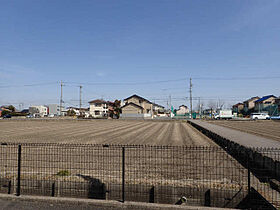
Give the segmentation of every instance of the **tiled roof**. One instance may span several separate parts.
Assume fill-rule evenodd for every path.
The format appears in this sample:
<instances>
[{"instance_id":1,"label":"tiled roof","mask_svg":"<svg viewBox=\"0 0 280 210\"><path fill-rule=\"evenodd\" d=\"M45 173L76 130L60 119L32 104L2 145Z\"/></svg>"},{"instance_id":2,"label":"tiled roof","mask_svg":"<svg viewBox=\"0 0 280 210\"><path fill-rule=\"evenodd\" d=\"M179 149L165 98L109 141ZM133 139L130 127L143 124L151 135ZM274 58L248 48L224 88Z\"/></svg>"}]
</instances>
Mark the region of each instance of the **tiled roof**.
<instances>
[{"instance_id":1,"label":"tiled roof","mask_svg":"<svg viewBox=\"0 0 280 210\"><path fill-rule=\"evenodd\" d=\"M106 103L107 105L107 102L101 99L97 99L95 100L90 101L87 103L100 103L101 104Z\"/></svg>"},{"instance_id":2,"label":"tiled roof","mask_svg":"<svg viewBox=\"0 0 280 210\"><path fill-rule=\"evenodd\" d=\"M153 102L153 106L157 106L163 108L165 107L158 104L154 103Z\"/></svg>"},{"instance_id":3,"label":"tiled roof","mask_svg":"<svg viewBox=\"0 0 280 210\"><path fill-rule=\"evenodd\" d=\"M129 105L131 105L141 109L145 109L144 108L132 102L131 102L127 104L126 104L120 108L123 108Z\"/></svg>"},{"instance_id":4,"label":"tiled roof","mask_svg":"<svg viewBox=\"0 0 280 210\"><path fill-rule=\"evenodd\" d=\"M244 103L254 100L256 100L261 99L257 96L255 97L253 97L243 102Z\"/></svg>"},{"instance_id":5,"label":"tiled roof","mask_svg":"<svg viewBox=\"0 0 280 210\"><path fill-rule=\"evenodd\" d=\"M277 98L273 95L269 95L265 96L261 98L254 102L261 102L268 99L272 97Z\"/></svg>"},{"instance_id":6,"label":"tiled roof","mask_svg":"<svg viewBox=\"0 0 280 210\"><path fill-rule=\"evenodd\" d=\"M147 102L151 104L152 104L150 101L142 97L135 94L123 100L127 100L134 97L138 98Z\"/></svg>"}]
</instances>

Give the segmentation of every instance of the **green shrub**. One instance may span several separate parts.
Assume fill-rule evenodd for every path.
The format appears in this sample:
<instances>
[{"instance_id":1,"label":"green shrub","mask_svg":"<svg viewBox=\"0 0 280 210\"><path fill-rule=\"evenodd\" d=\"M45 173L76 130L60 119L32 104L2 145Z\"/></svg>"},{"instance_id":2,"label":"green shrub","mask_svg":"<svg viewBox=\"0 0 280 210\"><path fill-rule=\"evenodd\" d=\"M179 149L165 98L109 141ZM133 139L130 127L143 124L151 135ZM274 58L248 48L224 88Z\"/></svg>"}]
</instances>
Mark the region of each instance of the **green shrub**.
<instances>
[{"instance_id":1,"label":"green shrub","mask_svg":"<svg viewBox=\"0 0 280 210\"><path fill-rule=\"evenodd\" d=\"M60 171L55 175L60 176L70 176L70 172L67 170L62 170Z\"/></svg>"}]
</instances>

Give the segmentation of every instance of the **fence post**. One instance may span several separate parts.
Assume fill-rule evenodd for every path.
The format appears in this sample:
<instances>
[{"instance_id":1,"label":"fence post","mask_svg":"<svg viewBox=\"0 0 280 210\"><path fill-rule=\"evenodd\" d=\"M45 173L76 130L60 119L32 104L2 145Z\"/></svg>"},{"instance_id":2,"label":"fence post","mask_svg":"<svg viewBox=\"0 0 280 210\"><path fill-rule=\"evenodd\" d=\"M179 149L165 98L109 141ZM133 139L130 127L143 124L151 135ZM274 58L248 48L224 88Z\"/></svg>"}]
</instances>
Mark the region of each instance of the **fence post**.
<instances>
[{"instance_id":1,"label":"fence post","mask_svg":"<svg viewBox=\"0 0 280 210\"><path fill-rule=\"evenodd\" d=\"M11 180L9 180L8 185L8 194L11 194L11 187L12 183L11 185Z\"/></svg>"},{"instance_id":2,"label":"fence post","mask_svg":"<svg viewBox=\"0 0 280 210\"><path fill-rule=\"evenodd\" d=\"M20 186L21 176L20 178L21 172L21 144L19 144L18 147L18 168L17 183L17 189L16 196L20 196Z\"/></svg>"},{"instance_id":3,"label":"fence post","mask_svg":"<svg viewBox=\"0 0 280 210\"><path fill-rule=\"evenodd\" d=\"M149 203L154 203L154 200L155 188L156 187L152 186L149 192Z\"/></svg>"},{"instance_id":4,"label":"fence post","mask_svg":"<svg viewBox=\"0 0 280 210\"><path fill-rule=\"evenodd\" d=\"M122 147L122 202L125 202L125 147Z\"/></svg>"},{"instance_id":5,"label":"fence post","mask_svg":"<svg viewBox=\"0 0 280 210\"><path fill-rule=\"evenodd\" d=\"M208 189L205 193L205 197L204 206L206 206L210 207L211 205L211 199L210 195L211 197L210 193L210 189Z\"/></svg>"},{"instance_id":6,"label":"fence post","mask_svg":"<svg viewBox=\"0 0 280 210\"><path fill-rule=\"evenodd\" d=\"M51 196L54 197L55 195L55 182L53 182L52 185L52 189Z\"/></svg>"},{"instance_id":7,"label":"fence post","mask_svg":"<svg viewBox=\"0 0 280 210\"><path fill-rule=\"evenodd\" d=\"M247 152L247 165L248 179L248 196L249 204L251 201L251 181L250 172L251 174L250 167L250 162L249 155ZM249 205L250 207L250 203Z\"/></svg>"}]
</instances>

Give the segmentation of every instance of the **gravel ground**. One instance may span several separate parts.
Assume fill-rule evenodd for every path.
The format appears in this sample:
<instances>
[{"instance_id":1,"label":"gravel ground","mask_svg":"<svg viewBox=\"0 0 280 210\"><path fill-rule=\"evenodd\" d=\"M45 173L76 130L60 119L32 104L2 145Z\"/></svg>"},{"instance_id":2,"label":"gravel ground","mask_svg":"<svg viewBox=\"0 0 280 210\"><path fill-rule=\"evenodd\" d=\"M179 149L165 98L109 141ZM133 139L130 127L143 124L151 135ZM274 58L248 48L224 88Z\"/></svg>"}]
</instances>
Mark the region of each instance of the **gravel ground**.
<instances>
[{"instance_id":1,"label":"gravel ground","mask_svg":"<svg viewBox=\"0 0 280 210\"><path fill-rule=\"evenodd\" d=\"M41 143L70 143L93 144L124 144L175 145L210 146L214 146L213 142L186 123L182 121L155 121L133 120L0 120L0 142Z\"/></svg>"}]
</instances>

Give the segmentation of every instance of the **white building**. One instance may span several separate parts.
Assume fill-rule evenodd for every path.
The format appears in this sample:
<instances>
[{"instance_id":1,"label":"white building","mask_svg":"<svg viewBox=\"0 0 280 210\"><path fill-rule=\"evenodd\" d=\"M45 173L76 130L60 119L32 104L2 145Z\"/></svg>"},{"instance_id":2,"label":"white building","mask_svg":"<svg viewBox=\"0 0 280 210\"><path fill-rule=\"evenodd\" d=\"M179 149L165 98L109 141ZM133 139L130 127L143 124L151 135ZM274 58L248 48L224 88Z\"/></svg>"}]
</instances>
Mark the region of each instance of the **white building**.
<instances>
[{"instance_id":1,"label":"white building","mask_svg":"<svg viewBox=\"0 0 280 210\"><path fill-rule=\"evenodd\" d=\"M57 104L50 104L48 105L47 106L49 110L48 111L49 116L50 115L59 116L60 112L60 106Z\"/></svg>"},{"instance_id":2,"label":"white building","mask_svg":"<svg viewBox=\"0 0 280 210\"><path fill-rule=\"evenodd\" d=\"M42 105L37 105L39 106L30 106L29 109L29 113L34 117L46 117L48 114L48 109L47 107Z\"/></svg>"},{"instance_id":3,"label":"white building","mask_svg":"<svg viewBox=\"0 0 280 210\"><path fill-rule=\"evenodd\" d=\"M182 106L179 106L179 110L176 111L176 114L179 115L185 115L189 113L190 112L188 107L184 105L180 105Z\"/></svg>"},{"instance_id":4,"label":"white building","mask_svg":"<svg viewBox=\"0 0 280 210\"><path fill-rule=\"evenodd\" d=\"M89 102L90 106L90 115L94 118L100 118L107 117L108 115L108 102L101 99L96 99L98 100L94 100Z\"/></svg>"},{"instance_id":5,"label":"white building","mask_svg":"<svg viewBox=\"0 0 280 210\"><path fill-rule=\"evenodd\" d=\"M72 110L70 111L74 111L76 116L82 116L89 117L89 108L83 108L73 107L69 107L68 106L67 111Z\"/></svg>"}]
</instances>

